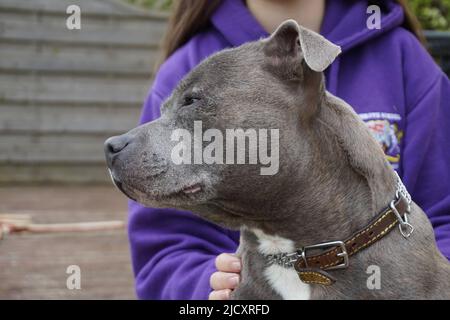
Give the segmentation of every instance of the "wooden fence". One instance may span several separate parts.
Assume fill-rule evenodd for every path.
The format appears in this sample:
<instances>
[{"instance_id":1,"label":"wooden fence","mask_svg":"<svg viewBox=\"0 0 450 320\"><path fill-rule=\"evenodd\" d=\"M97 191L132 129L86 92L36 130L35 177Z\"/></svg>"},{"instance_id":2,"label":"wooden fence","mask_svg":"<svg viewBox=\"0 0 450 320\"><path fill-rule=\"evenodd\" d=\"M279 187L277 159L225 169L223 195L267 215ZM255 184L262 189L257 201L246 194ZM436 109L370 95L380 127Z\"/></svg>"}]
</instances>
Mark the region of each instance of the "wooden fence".
<instances>
[{"instance_id":1,"label":"wooden fence","mask_svg":"<svg viewBox=\"0 0 450 320\"><path fill-rule=\"evenodd\" d=\"M121 133L136 126L143 101L151 84L152 70L157 54L157 46L164 31L166 20L166 15L146 13L113 0L0 0L0 184L23 182L73 182L90 183L108 181L103 154L103 142L108 136ZM73 4L81 6L81 30L69 30L66 26L66 7Z\"/></svg>"}]
</instances>

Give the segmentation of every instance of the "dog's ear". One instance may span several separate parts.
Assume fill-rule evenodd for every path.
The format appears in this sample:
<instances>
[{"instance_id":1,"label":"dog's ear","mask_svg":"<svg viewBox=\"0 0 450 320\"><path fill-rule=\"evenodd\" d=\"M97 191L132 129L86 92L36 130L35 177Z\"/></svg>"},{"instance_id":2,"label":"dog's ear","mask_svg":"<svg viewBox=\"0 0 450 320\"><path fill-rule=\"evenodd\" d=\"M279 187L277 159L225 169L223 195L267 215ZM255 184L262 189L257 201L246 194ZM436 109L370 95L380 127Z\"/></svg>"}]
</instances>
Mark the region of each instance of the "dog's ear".
<instances>
[{"instance_id":1,"label":"dog's ear","mask_svg":"<svg viewBox=\"0 0 450 320\"><path fill-rule=\"evenodd\" d=\"M295 20L290 19L282 23L270 37L266 41L264 48L265 53L273 63L279 65L283 61L296 62L299 64L303 58L307 66L312 70L318 72L324 71L335 59L339 55L341 51L340 47L334 44L315 32L298 25Z\"/></svg>"}]
</instances>

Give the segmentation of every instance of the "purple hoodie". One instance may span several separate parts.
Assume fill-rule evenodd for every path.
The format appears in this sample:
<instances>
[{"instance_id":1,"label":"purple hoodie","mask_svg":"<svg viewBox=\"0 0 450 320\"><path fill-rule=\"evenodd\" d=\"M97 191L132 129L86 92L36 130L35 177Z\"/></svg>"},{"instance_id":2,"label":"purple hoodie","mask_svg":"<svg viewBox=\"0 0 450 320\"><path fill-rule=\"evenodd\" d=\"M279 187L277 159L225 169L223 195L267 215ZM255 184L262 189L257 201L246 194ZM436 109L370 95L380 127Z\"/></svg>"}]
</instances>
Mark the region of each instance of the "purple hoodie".
<instances>
[{"instance_id":1,"label":"purple hoodie","mask_svg":"<svg viewBox=\"0 0 450 320\"><path fill-rule=\"evenodd\" d=\"M321 33L331 41L341 46L343 52L325 72L327 89L353 106L382 145L391 164L399 173L412 196L413 200L424 209L433 225L438 246L446 257L450 257L450 82L413 35L401 27L404 18L402 8L393 1L383 1L381 29L369 30L366 26L367 1L334 0L328 1ZM217 255L224 252L234 252L238 246L239 232L227 230L203 220L191 213L168 209L145 208L130 200L129 236L138 297L144 299L206 299L210 291L209 277L215 271L214 260ZM142 123L158 118L160 105L170 94L179 81L204 58L221 49L240 45L268 35L251 14L241 0L223 0L211 18L209 27L195 36L169 58L160 68L151 90L145 102L141 119Z\"/></svg>"}]
</instances>

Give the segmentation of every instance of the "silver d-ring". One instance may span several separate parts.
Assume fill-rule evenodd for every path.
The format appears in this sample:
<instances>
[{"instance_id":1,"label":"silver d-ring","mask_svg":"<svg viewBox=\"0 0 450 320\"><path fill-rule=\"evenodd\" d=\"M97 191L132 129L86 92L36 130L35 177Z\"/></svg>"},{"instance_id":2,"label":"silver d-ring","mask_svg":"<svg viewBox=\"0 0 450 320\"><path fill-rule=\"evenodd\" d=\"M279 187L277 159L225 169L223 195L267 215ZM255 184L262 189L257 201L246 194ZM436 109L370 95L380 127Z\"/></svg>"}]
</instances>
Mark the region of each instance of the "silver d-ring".
<instances>
[{"instance_id":1,"label":"silver d-ring","mask_svg":"<svg viewBox=\"0 0 450 320\"><path fill-rule=\"evenodd\" d=\"M396 216L398 221L399 221L399 228L400 232L404 238L408 238L413 232L414 228L408 221L407 213L402 217L395 206L395 202L391 200L390 207L392 211L393 211Z\"/></svg>"},{"instance_id":2,"label":"silver d-ring","mask_svg":"<svg viewBox=\"0 0 450 320\"><path fill-rule=\"evenodd\" d=\"M408 238L413 233L414 229L414 228L410 223L406 222L399 224L399 228L400 232L404 238Z\"/></svg>"}]
</instances>

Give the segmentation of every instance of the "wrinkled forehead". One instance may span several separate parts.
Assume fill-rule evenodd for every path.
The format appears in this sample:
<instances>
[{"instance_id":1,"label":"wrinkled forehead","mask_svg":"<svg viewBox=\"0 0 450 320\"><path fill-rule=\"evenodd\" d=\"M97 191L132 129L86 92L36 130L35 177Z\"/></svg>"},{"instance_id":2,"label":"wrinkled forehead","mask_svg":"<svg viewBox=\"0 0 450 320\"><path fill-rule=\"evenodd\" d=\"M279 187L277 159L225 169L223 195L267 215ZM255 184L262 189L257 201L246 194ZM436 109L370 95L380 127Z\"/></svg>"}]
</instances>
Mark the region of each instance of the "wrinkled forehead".
<instances>
[{"instance_id":1,"label":"wrinkled forehead","mask_svg":"<svg viewBox=\"0 0 450 320\"><path fill-rule=\"evenodd\" d=\"M194 87L199 88L204 86L213 87L222 87L225 85L230 85L238 81L242 81L255 75L261 69L263 61L263 54L260 42L252 42L236 48L223 50L211 56L203 61L189 73L187 77L181 82L179 87L181 91Z\"/></svg>"}]
</instances>

